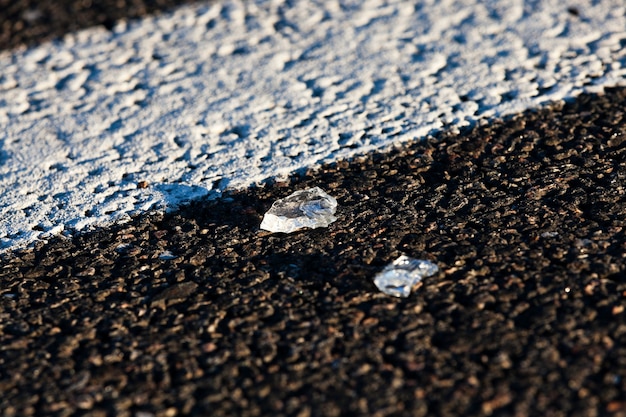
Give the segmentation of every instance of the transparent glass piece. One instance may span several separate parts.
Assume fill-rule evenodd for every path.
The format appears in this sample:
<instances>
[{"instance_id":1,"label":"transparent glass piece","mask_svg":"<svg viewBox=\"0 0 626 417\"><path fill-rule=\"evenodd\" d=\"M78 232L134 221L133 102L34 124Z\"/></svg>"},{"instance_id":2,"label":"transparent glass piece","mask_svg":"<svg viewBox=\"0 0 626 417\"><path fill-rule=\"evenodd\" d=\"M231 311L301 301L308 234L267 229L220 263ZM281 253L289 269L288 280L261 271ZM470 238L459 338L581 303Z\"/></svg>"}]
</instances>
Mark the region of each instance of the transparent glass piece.
<instances>
[{"instance_id":1,"label":"transparent glass piece","mask_svg":"<svg viewBox=\"0 0 626 417\"><path fill-rule=\"evenodd\" d=\"M380 273L375 276L374 281L379 290L386 294L397 297L408 297L413 287L424 278L436 274L439 270L438 266L430 261L415 259L402 255L392 263L386 266Z\"/></svg>"},{"instance_id":2,"label":"transparent glass piece","mask_svg":"<svg viewBox=\"0 0 626 417\"><path fill-rule=\"evenodd\" d=\"M262 222L259 228L272 232L291 233L298 230L306 228L311 228L326 227L336 220L335 214L337 205L337 200L318 187L314 187L309 189L298 191L285 198L275 201L272 206L265 214Z\"/></svg>"}]
</instances>

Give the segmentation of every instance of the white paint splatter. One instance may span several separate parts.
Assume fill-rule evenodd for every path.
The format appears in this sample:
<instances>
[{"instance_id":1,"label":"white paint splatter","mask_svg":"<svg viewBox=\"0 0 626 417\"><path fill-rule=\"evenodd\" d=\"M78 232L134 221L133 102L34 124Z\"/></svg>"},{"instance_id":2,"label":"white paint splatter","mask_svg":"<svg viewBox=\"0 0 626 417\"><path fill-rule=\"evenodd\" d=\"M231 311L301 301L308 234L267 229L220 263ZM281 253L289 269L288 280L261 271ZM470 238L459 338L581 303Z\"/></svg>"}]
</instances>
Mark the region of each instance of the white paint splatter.
<instances>
[{"instance_id":1,"label":"white paint splatter","mask_svg":"<svg viewBox=\"0 0 626 417\"><path fill-rule=\"evenodd\" d=\"M118 24L111 33L99 27L68 35L61 42L47 43L29 50L0 53L0 215L0 245L5 251L65 230L69 232L121 220L137 212L171 207L194 198L215 195L227 187L240 187L304 167L420 138L432 131L466 126L481 118L502 116L611 85L626 84L626 14L623 0L606 0L564 5L561 0L535 1L510 0L385 1L226 1L218 4L179 8L171 14ZM567 11L577 6L578 14Z\"/></svg>"}]
</instances>

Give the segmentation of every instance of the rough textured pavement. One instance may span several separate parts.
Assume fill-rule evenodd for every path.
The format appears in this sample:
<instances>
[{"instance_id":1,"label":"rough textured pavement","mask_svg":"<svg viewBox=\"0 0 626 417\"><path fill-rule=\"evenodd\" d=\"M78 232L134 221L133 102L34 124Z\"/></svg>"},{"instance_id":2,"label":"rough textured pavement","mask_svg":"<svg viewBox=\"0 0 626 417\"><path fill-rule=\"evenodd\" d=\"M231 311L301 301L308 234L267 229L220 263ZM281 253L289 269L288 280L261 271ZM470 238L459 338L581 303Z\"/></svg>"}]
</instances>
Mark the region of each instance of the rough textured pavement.
<instances>
[{"instance_id":1,"label":"rough textured pavement","mask_svg":"<svg viewBox=\"0 0 626 417\"><path fill-rule=\"evenodd\" d=\"M109 29L113 27L116 21L141 17L149 13L154 13L166 10L178 5L195 2L197 0L49 0L45 1L35 0L0 0L0 49L21 47L35 44L47 40L60 37L69 32L97 25L102 25Z\"/></svg>"},{"instance_id":2,"label":"rough textured pavement","mask_svg":"<svg viewBox=\"0 0 626 417\"><path fill-rule=\"evenodd\" d=\"M616 89L603 96L583 96L575 102L475 128L460 135L447 134L388 153L336 164L278 183L231 194L218 201L198 203L167 216L147 215L125 224L67 240L59 239L1 260L0 275L0 414L6 416L53 415L132 416L219 415L488 415L581 416L626 415L625 222L626 89ZM338 220L327 229L275 236L258 230L262 215L275 199L316 184L339 199ZM378 292L371 281L376 272L402 253L435 261L442 272L425 280L409 299L394 299Z\"/></svg>"},{"instance_id":3,"label":"rough textured pavement","mask_svg":"<svg viewBox=\"0 0 626 417\"><path fill-rule=\"evenodd\" d=\"M0 382L2 415L148 415L319 415L361 414L366 415L623 415L626 411L626 352L624 239L626 122L626 91L620 88L602 97L584 96L573 103L482 126L458 136L447 135L386 154L373 154L357 161L337 163L283 182L235 193L213 202L200 202L171 215L136 218L132 223L66 240L57 240L6 260L0 274ZM313 184L321 186L340 200L339 220L326 229L276 236L257 230L263 213L275 199ZM371 282L375 273L401 253L433 260L442 268L407 299L395 299L379 293Z\"/></svg>"}]
</instances>

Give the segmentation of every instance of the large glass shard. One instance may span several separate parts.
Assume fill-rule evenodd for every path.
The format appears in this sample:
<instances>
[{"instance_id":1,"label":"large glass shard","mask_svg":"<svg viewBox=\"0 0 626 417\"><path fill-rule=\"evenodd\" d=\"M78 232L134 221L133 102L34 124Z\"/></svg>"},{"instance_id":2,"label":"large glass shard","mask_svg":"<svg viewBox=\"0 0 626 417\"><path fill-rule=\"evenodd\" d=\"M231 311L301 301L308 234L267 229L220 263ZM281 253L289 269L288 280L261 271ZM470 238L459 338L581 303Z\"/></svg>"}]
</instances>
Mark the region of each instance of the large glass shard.
<instances>
[{"instance_id":1,"label":"large glass shard","mask_svg":"<svg viewBox=\"0 0 626 417\"><path fill-rule=\"evenodd\" d=\"M427 260L423 260L415 259L402 255L392 263L386 266L380 273L375 276L374 283L379 289L386 294L397 297L408 297L413 287L425 277L431 276L437 273L439 269L437 265Z\"/></svg>"},{"instance_id":2,"label":"large glass shard","mask_svg":"<svg viewBox=\"0 0 626 417\"><path fill-rule=\"evenodd\" d=\"M335 214L337 205L337 200L318 187L308 189L295 192L286 198L275 201L272 206L266 213L260 226L261 229L276 233L291 233L298 230L306 228L311 228L326 227L336 220Z\"/></svg>"}]
</instances>

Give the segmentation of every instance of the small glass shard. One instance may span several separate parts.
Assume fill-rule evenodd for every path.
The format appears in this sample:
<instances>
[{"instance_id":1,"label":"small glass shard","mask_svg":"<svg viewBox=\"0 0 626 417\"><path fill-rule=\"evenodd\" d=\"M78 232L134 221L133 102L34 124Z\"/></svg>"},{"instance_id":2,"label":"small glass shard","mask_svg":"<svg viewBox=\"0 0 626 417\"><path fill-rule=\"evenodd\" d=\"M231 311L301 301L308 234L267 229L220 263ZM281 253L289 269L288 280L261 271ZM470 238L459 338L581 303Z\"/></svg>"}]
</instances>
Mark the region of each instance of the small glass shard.
<instances>
[{"instance_id":1,"label":"small glass shard","mask_svg":"<svg viewBox=\"0 0 626 417\"><path fill-rule=\"evenodd\" d=\"M380 273L375 276L374 281L379 290L388 295L405 298L409 296L412 288L425 277L431 276L437 273L439 270L438 266L431 261L415 259L402 255L392 263L386 266Z\"/></svg>"},{"instance_id":2,"label":"small glass shard","mask_svg":"<svg viewBox=\"0 0 626 417\"><path fill-rule=\"evenodd\" d=\"M291 233L306 228L311 228L326 227L336 220L335 214L337 205L337 200L318 187L315 187L295 192L284 199L280 199L274 202L272 206L265 214L262 222L260 226L261 229L276 233Z\"/></svg>"}]
</instances>

